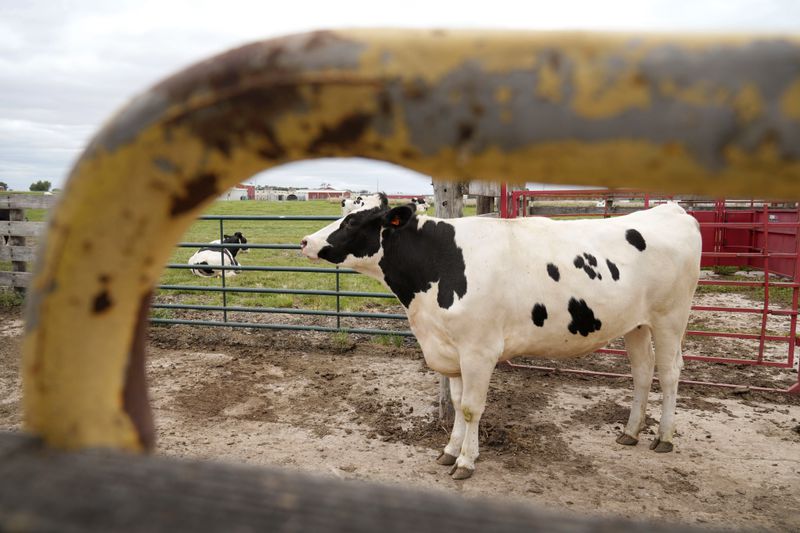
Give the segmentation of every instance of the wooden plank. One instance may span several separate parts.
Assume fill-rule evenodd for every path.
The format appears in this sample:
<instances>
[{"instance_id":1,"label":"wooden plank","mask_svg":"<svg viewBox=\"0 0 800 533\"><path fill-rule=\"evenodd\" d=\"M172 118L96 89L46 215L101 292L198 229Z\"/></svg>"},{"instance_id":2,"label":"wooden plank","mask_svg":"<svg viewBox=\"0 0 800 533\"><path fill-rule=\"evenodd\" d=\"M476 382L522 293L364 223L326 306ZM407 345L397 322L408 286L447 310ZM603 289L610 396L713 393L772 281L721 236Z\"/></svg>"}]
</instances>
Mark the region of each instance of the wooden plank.
<instances>
[{"instance_id":1,"label":"wooden plank","mask_svg":"<svg viewBox=\"0 0 800 533\"><path fill-rule=\"evenodd\" d=\"M12 246L8 245L4 246L0 243L0 261L32 262L36 259L37 247L33 246Z\"/></svg>"},{"instance_id":2,"label":"wooden plank","mask_svg":"<svg viewBox=\"0 0 800 533\"><path fill-rule=\"evenodd\" d=\"M10 456L0 457L0 531L192 531L374 532L433 533L456 531L467 533L492 531L563 532L617 531L659 533L689 531L687 526L660 523L633 522L602 517L584 517L550 511L518 503L464 498L455 494L336 479L275 468L265 468L95 451L78 453L45 452L29 445ZM18 437L0 433L2 439Z\"/></svg>"},{"instance_id":3,"label":"wooden plank","mask_svg":"<svg viewBox=\"0 0 800 533\"><path fill-rule=\"evenodd\" d=\"M39 208L49 209L54 206L57 200L57 196L34 195L24 194L0 194L0 209L16 209Z\"/></svg>"},{"instance_id":4,"label":"wooden plank","mask_svg":"<svg viewBox=\"0 0 800 533\"><path fill-rule=\"evenodd\" d=\"M28 450L40 449L42 444L40 440L27 434L4 431L0 431L0 464L14 455L23 451Z\"/></svg>"},{"instance_id":5,"label":"wooden plank","mask_svg":"<svg viewBox=\"0 0 800 533\"><path fill-rule=\"evenodd\" d=\"M16 272L0 271L0 286L13 287L27 287L33 275L32 273L26 272Z\"/></svg>"},{"instance_id":6,"label":"wooden plank","mask_svg":"<svg viewBox=\"0 0 800 533\"><path fill-rule=\"evenodd\" d=\"M20 237L31 237L40 235L44 230L46 226L46 222L13 221L0 221L0 236L4 235Z\"/></svg>"},{"instance_id":7,"label":"wooden plank","mask_svg":"<svg viewBox=\"0 0 800 533\"><path fill-rule=\"evenodd\" d=\"M433 182L434 194L435 216L441 218L459 218L463 216L464 195L469 184L462 182ZM438 403L439 407L438 414L440 423L445 426L452 426L455 417L455 413L451 395L449 380L446 376L440 374L440 383Z\"/></svg>"},{"instance_id":8,"label":"wooden plank","mask_svg":"<svg viewBox=\"0 0 800 533\"><path fill-rule=\"evenodd\" d=\"M468 195L485 196L495 197L500 195L500 183L471 181L468 186Z\"/></svg>"},{"instance_id":9,"label":"wooden plank","mask_svg":"<svg viewBox=\"0 0 800 533\"><path fill-rule=\"evenodd\" d=\"M25 221L25 209L7 209L9 225L13 223L21 223ZM25 236L21 236L17 234L12 233L7 244L13 247L22 246L26 246L27 244ZM12 261L12 272L19 273L27 271L27 263L23 261ZM17 284L14 289L18 292L22 292L24 289ZM15 282L20 283L19 277L17 277ZM27 287L28 283L26 280L25 284Z\"/></svg>"}]
</instances>

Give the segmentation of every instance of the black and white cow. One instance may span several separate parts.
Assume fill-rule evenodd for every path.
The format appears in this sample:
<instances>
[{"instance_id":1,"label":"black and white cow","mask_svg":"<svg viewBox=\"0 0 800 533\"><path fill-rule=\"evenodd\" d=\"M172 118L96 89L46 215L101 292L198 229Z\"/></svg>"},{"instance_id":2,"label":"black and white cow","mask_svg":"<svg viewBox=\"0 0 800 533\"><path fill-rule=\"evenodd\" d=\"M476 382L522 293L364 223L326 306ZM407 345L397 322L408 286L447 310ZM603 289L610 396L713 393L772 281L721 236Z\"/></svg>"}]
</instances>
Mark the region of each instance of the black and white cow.
<instances>
[{"instance_id":1,"label":"black and white cow","mask_svg":"<svg viewBox=\"0 0 800 533\"><path fill-rule=\"evenodd\" d=\"M420 197L418 198L412 198L411 203L415 206L417 214L426 214L428 207L428 203L424 197Z\"/></svg>"},{"instance_id":2,"label":"black and white cow","mask_svg":"<svg viewBox=\"0 0 800 533\"><path fill-rule=\"evenodd\" d=\"M382 193L379 193L365 197L359 196L354 200L343 199L341 203L342 207L342 216L345 216L354 211L368 208L384 206L388 206L388 197Z\"/></svg>"},{"instance_id":3,"label":"black and white cow","mask_svg":"<svg viewBox=\"0 0 800 533\"><path fill-rule=\"evenodd\" d=\"M359 196L355 199L342 199L341 201L342 213L342 217L357 209L363 206L363 200L361 196Z\"/></svg>"},{"instance_id":4,"label":"black and white cow","mask_svg":"<svg viewBox=\"0 0 800 533\"><path fill-rule=\"evenodd\" d=\"M561 359L589 354L623 335L632 366L635 390L629 420L617 443L634 446L644 425L647 399L656 364L663 393L662 418L651 448L658 452L671 452L678 379L682 363L681 346L699 273L701 241L698 222L676 204L672 203L620 217L600 220L557 221L536 217L508 220L473 217L446 220L416 215L414 205L365 209L354 212L301 240L302 253L312 259L322 259L351 268L384 282L405 307L411 327L422 348L427 365L450 378L456 417L450 439L437 463L454 466L450 473L458 480L473 474L478 453L478 424L484 410L490 378L496 363L522 355Z\"/></svg>"},{"instance_id":5,"label":"black and white cow","mask_svg":"<svg viewBox=\"0 0 800 533\"><path fill-rule=\"evenodd\" d=\"M207 267L216 266L239 266L236 257L239 252L246 253L249 248L242 246L237 246L228 248L220 246L220 240L211 241L210 246L199 250L188 260L188 265L206 265L206 268L191 269L192 273L198 276L205 277L210 277L220 275L223 271L219 269L215 270ZM224 235L222 241L225 244L233 244L240 245L247 244L247 240L241 232L235 232L234 235ZM226 276L232 276L236 275L236 270L226 270Z\"/></svg>"}]
</instances>

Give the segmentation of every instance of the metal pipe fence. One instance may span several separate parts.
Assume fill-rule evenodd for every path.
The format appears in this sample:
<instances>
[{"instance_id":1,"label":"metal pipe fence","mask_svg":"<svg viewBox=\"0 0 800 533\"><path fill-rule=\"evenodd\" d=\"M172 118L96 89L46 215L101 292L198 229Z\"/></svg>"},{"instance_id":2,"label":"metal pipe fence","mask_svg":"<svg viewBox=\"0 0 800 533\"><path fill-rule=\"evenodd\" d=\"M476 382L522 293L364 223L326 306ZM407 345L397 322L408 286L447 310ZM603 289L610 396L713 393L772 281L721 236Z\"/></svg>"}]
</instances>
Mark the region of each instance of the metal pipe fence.
<instances>
[{"instance_id":1,"label":"metal pipe fence","mask_svg":"<svg viewBox=\"0 0 800 533\"><path fill-rule=\"evenodd\" d=\"M286 223L315 221L328 222L341 218L336 216L232 215L203 215L199 220L218 222L219 244L204 242L182 242L177 244L177 248L220 249L220 265L203 266L220 272L218 287L192 284L160 284L152 308L169 312L193 311L203 314L202 318L168 318L152 316L150 322L156 324L180 324L219 327L250 328L352 333L358 334L414 336L408 328L389 329L385 328L353 327L344 324L343 319L407 321L405 314L355 311L343 309L342 298L359 298L397 300L391 292L342 290L341 276L361 275L352 269L333 267L304 267L284 265L238 265L225 264L225 251L246 248L254 250L300 250L299 244L273 243L223 243L226 222ZM315 274L334 277L332 289L318 289L278 287L235 286L230 284L230 272L258 272ZM236 294L310 296L329 298L333 300L331 309L294 308L253 305L231 305L229 296ZM280 315L330 318L333 322L328 325L254 321L233 319L229 313L240 315ZM222 305L214 305L164 302L162 297L174 291L193 293L219 294L222 299ZM171 263L165 266L171 270L189 270L198 269L198 265ZM218 315L218 319L209 319L207 315Z\"/></svg>"}]
</instances>

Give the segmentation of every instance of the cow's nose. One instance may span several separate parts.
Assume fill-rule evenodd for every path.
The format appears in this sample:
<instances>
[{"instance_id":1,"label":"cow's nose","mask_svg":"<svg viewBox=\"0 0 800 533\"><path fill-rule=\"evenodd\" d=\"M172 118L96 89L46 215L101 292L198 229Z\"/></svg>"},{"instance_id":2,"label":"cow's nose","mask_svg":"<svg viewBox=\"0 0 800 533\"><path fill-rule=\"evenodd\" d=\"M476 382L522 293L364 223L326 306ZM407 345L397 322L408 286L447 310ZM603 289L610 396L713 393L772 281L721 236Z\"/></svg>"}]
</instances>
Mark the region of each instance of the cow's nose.
<instances>
[{"instance_id":1,"label":"cow's nose","mask_svg":"<svg viewBox=\"0 0 800 533\"><path fill-rule=\"evenodd\" d=\"M307 246L308 242L306 238L302 239L300 244L301 248L302 249L303 249Z\"/></svg>"}]
</instances>

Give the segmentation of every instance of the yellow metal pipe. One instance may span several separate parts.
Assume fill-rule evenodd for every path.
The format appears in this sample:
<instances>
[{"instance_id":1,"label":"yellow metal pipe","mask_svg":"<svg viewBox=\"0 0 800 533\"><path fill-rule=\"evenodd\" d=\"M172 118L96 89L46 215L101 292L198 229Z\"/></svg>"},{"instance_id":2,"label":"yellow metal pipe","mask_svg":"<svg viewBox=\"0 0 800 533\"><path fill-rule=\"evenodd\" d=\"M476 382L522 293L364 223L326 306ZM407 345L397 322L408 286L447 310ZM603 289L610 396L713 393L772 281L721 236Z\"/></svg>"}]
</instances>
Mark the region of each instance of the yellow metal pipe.
<instances>
[{"instance_id":1,"label":"yellow metal pipe","mask_svg":"<svg viewBox=\"0 0 800 533\"><path fill-rule=\"evenodd\" d=\"M151 445L142 380L142 338L149 295L174 244L205 207L224 190L266 168L286 162L317 157L360 156L390 161L446 180L533 181L632 187L674 193L800 198L800 41L794 36L666 36L570 33L516 33L385 30L315 32L260 42L228 52L176 74L135 99L101 130L72 170L61 200L50 218L46 239L29 292L24 350L24 402L27 427L57 447L106 446L138 450Z\"/></svg>"}]
</instances>

